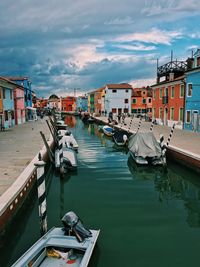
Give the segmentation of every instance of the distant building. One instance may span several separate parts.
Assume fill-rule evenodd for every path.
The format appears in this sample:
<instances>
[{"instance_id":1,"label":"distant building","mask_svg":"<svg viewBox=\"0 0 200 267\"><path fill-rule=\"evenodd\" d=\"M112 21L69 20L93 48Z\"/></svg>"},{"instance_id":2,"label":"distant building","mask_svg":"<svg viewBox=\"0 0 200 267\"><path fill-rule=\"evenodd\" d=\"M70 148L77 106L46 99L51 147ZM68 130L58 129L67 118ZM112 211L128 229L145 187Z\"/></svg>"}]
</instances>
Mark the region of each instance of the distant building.
<instances>
[{"instance_id":1,"label":"distant building","mask_svg":"<svg viewBox=\"0 0 200 267\"><path fill-rule=\"evenodd\" d=\"M131 113L131 102L132 90L133 90L131 85L126 83L122 83L118 84L106 84L105 87L105 110L106 114L110 114L108 113L111 112L115 115L124 113L126 113L124 114Z\"/></svg>"},{"instance_id":2,"label":"distant building","mask_svg":"<svg viewBox=\"0 0 200 267\"><path fill-rule=\"evenodd\" d=\"M18 85L18 86L15 87L14 92L14 100L15 116L15 124L18 125L24 123L26 121L25 114L25 108L24 93L24 89L23 87Z\"/></svg>"},{"instance_id":3,"label":"distant building","mask_svg":"<svg viewBox=\"0 0 200 267\"><path fill-rule=\"evenodd\" d=\"M76 107L76 98L72 96L68 96L66 97L62 97L61 100L61 111L67 112L70 111L75 111Z\"/></svg>"},{"instance_id":4,"label":"distant building","mask_svg":"<svg viewBox=\"0 0 200 267\"><path fill-rule=\"evenodd\" d=\"M100 115L104 113L105 107L105 86L104 86L100 88L95 91L94 97L94 101L95 113L96 115Z\"/></svg>"},{"instance_id":5,"label":"distant building","mask_svg":"<svg viewBox=\"0 0 200 267\"><path fill-rule=\"evenodd\" d=\"M81 111L85 112L88 111L88 99L87 95L83 96L80 96L76 98L76 111L79 112L83 112Z\"/></svg>"},{"instance_id":6,"label":"distant building","mask_svg":"<svg viewBox=\"0 0 200 267\"><path fill-rule=\"evenodd\" d=\"M94 100L95 96L95 91L91 92L89 92L88 95L88 111L91 115L92 114L95 112Z\"/></svg>"},{"instance_id":7,"label":"distant building","mask_svg":"<svg viewBox=\"0 0 200 267\"><path fill-rule=\"evenodd\" d=\"M184 129L194 131L200 132L200 49L196 49L198 50L194 53L194 56L192 64L192 68L185 73L186 80L186 84L185 105L185 116Z\"/></svg>"},{"instance_id":8,"label":"distant building","mask_svg":"<svg viewBox=\"0 0 200 267\"><path fill-rule=\"evenodd\" d=\"M16 86L15 84L11 82L7 79L3 77L0 77L0 129L6 129L15 126L15 119L14 100L14 90Z\"/></svg>"},{"instance_id":9,"label":"distant building","mask_svg":"<svg viewBox=\"0 0 200 267\"><path fill-rule=\"evenodd\" d=\"M131 113L137 116L140 115L142 115L146 117L147 118L151 118L152 116L152 89L149 87L143 87L141 88L133 88L131 106Z\"/></svg>"},{"instance_id":10,"label":"distant building","mask_svg":"<svg viewBox=\"0 0 200 267\"><path fill-rule=\"evenodd\" d=\"M57 95L53 94L49 97L48 102L48 107L51 109L59 110L60 103L60 99Z\"/></svg>"}]
</instances>

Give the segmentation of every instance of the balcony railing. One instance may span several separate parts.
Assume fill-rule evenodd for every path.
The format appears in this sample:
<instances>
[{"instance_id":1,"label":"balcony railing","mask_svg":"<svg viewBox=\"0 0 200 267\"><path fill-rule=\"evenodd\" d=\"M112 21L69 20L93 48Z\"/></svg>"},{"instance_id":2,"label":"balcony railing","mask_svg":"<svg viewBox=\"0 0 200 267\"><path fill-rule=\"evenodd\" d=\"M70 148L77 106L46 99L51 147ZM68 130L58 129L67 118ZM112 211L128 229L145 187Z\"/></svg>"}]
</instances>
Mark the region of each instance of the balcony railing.
<instances>
[{"instance_id":1,"label":"balcony railing","mask_svg":"<svg viewBox=\"0 0 200 267\"><path fill-rule=\"evenodd\" d=\"M162 99L162 104L168 104L168 96L163 96Z\"/></svg>"}]
</instances>

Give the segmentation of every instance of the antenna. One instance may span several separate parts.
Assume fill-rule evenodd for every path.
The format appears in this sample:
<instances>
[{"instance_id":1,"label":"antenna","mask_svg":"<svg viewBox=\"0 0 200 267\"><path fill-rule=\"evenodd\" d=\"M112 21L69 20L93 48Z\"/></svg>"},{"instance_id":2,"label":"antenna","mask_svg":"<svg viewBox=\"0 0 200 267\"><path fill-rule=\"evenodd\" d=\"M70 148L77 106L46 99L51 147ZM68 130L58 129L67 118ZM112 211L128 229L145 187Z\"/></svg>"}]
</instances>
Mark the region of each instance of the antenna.
<instances>
[{"instance_id":1,"label":"antenna","mask_svg":"<svg viewBox=\"0 0 200 267\"><path fill-rule=\"evenodd\" d=\"M173 60L173 50L171 50L171 63Z\"/></svg>"}]
</instances>

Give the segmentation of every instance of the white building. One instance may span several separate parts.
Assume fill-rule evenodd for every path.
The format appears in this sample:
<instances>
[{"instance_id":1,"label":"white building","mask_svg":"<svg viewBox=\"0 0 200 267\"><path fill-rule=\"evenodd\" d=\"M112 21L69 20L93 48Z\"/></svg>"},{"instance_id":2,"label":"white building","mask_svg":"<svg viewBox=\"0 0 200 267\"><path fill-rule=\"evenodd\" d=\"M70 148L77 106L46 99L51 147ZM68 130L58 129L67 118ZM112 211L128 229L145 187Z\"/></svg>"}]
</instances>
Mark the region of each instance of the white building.
<instances>
[{"instance_id":1,"label":"white building","mask_svg":"<svg viewBox=\"0 0 200 267\"><path fill-rule=\"evenodd\" d=\"M126 83L123 83L119 84L107 84L105 87L105 111L106 111L108 115L110 111L111 112L115 115L125 113L125 114L130 113L131 113L131 100L132 90L133 90L131 85Z\"/></svg>"}]
</instances>

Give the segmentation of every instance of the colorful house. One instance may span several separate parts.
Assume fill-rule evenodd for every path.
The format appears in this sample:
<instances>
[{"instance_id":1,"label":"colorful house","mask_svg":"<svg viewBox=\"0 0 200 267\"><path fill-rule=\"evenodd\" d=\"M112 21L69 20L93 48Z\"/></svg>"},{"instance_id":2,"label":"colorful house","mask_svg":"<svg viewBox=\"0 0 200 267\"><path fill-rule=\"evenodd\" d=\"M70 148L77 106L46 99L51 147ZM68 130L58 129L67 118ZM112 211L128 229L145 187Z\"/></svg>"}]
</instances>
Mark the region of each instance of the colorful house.
<instances>
[{"instance_id":1,"label":"colorful house","mask_svg":"<svg viewBox=\"0 0 200 267\"><path fill-rule=\"evenodd\" d=\"M195 131L200 132L200 49L196 49L198 50L194 53L192 68L185 73L186 81L186 85L185 104L185 112L184 129L192 131Z\"/></svg>"},{"instance_id":2,"label":"colorful house","mask_svg":"<svg viewBox=\"0 0 200 267\"><path fill-rule=\"evenodd\" d=\"M104 113L104 109L105 109L104 105L105 99L104 100L105 96L105 86L104 86L100 88L95 91L94 96L94 102L95 114L98 115L102 115L100 114Z\"/></svg>"},{"instance_id":3,"label":"colorful house","mask_svg":"<svg viewBox=\"0 0 200 267\"><path fill-rule=\"evenodd\" d=\"M15 84L14 84L5 78L4 77L0 77L0 104L1 102L0 111L0 129L5 129L13 127L15 125L15 121L14 102L14 94Z\"/></svg>"},{"instance_id":4,"label":"colorful house","mask_svg":"<svg viewBox=\"0 0 200 267\"><path fill-rule=\"evenodd\" d=\"M142 115L143 115L147 118L151 118L152 116L152 89L149 87L145 87L141 88L133 88L131 106L131 113L137 116Z\"/></svg>"},{"instance_id":5,"label":"colorful house","mask_svg":"<svg viewBox=\"0 0 200 267\"><path fill-rule=\"evenodd\" d=\"M76 98L72 96L66 96L68 97L61 98L61 111L67 112L71 111L75 111L76 107Z\"/></svg>"},{"instance_id":6,"label":"colorful house","mask_svg":"<svg viewBox=\"0 0 200 267\"><path fill-rule=\"evenodd\" d=\"M88 93L88 111L91 115L92 114L95 112L94 100L95 96L95 91Z\"/></svg>"},{"instance_id":7,"label":"colorful house","mask_svg":"<svg viewBox=\"0 0 200 267\"><path fill-rule=\"evenodd\" d=\"M115 115L125 113L125 114L129 113L130 115L131 111L131 103L132 91L133 89L131 85L126 83L122 83L120 84L106 84L105 89L105 110L106 114L110 114L108 113L111 112Z\"/></svg>"},{"instance_id":8,"label":"colorful house","mask_svg":"<svg viewBox=\"0 0 200 267\"><path fill-rule=\"evenodd\" d=\"M177 128L183 129L184 113L184 102L185 82L185 78L184 74L187 67L187 62L181 61L172 61L168 63L157 68L157 83L151 86L153 90L152 109L152 118L156 120L158 124L171 126L175 123ZM164 77L164 81L160 81L160 77Z\"/></svg>"},{"instance_id":9,"label":"colorful house","mask_svg":"<svg viewBox=\"0 0 200 267\"><path fill-rule=\"evenodd\" d=\"M21 124L25 122L25 110L24 93L24 88L21 86L17 85L14 90L14 99L15 115L15 124L17 125Z\"/></svg>"},{"instance_id":10,"label":"colorful house","mask_svg":"<svg viewBox=\"0 0 200 267\"><path fill-rule=\"evenodd\" d=\"M80 96L76 98L76 108L77 112L83 112L81 111L85 112L88 111L88 99L87 95L83 96Z\"/></svg>"},{"instance_id":11,"label":"colorful house","mask_svg":"<svg viewBox=\"0 0 200 267\"><path fill-rule=\"evenodd\" d=\"M34 116L35 110L33 107L32 102L33 91L31 89L31 82L28 77L9 77L9 81L10 80L18 84L19 85L24 87L24 98L25 104L26 116L26 120L32 120Z\"/></svg>"}]
</instances>

